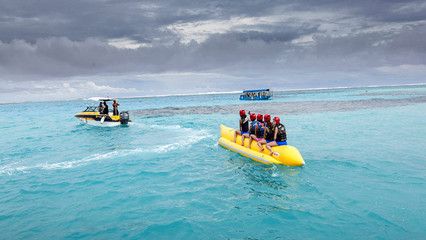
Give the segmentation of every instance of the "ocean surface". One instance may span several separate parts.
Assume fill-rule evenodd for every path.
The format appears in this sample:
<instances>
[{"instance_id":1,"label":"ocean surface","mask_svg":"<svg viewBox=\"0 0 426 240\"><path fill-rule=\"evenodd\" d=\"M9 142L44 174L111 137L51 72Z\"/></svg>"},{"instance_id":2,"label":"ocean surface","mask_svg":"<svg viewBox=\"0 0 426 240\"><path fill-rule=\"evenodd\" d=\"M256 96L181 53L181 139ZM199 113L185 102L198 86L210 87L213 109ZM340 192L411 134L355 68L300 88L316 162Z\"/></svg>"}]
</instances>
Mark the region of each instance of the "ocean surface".
<instances>
[{"instance_id":1,"label":"ocean surface","mask_svg":"<svg viewBox=\"0 0 426 240\"><path fill-rule=\"evenodd\" d=\"M103 128L83 125L73 115L94 102L84 100L74 101L9 104L0 105L0 239L426 239L426 86L390 87L308 90L276 92L272 101L258 102L238 101L238 94L228 94L120 99L120 110L129 110L133 121L128 127ZM298 168L261 164L224 149L217 145L219 123L237 127L239 108L280 116L287 128L289 144L297 147L305 158L306 166Z\"/></svg>"}]
</instances>

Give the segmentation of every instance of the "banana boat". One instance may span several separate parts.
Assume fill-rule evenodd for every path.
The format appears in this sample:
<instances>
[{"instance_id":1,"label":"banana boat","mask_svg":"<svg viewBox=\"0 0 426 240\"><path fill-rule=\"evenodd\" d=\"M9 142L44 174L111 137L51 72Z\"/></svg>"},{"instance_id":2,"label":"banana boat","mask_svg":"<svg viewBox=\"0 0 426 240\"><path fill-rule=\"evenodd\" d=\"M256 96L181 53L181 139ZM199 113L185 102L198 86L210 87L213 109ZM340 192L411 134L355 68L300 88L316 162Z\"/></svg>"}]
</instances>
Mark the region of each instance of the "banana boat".
<instances>
[{"instance_id":1,"label":"banana boat","mask_svg":"<svg viewBox=\"0 0 426 240\"><path fill-rule=\"evenodd\" d=\"M277 153L277 156L273 155L273 156L270 155L270 151L265 148L262 152L259 151L259 147L257 146L257 142L253 140L250 147L248 145L249 139L245 137L244 146L241 146L241 136L237 134L236 144L234 141L234 137L235 129L233 129L224 125L220 125L220 136L218 144L225 148L238 153L253 160L266 164L278 164L290 166L303 166L305 163L303 158L297 148L289 145L279 146L272 147L273 151Z\"/></svg>"}]
</instances>

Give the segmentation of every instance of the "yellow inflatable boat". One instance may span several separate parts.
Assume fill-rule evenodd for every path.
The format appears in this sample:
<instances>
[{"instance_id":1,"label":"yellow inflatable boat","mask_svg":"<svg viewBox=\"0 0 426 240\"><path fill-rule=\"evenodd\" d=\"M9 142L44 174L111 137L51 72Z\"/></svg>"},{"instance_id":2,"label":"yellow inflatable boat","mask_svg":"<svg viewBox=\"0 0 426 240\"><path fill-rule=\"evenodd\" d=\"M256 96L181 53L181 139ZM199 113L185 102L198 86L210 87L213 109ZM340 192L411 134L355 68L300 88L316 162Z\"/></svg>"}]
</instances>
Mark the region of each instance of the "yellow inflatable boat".
<instances>
[{"instance_id":1,"label":"yellow inflatable boat","mask_svg":"<svg viewBox=\"0 0 426 240\"><path fill-rule=\"evenodd\" d=\"M244 156L265 164L281 164L289 166L303 166L305 163L303 158L297 148L287 145L283 146L279 146L273 147L274 152L278 152L278 156L271 156L270 151L265 148L263 152L260 152L256 141L252 141L251 147L248 147L249 139L245 137L244 146L241 146L241 136L237 134L237 140L234 144L234 135L235 129L233 129L223 125L220 125L220 134L221 136L218 142L218 144L225 148L238 153Z\"/></svg>"}]
</instances>

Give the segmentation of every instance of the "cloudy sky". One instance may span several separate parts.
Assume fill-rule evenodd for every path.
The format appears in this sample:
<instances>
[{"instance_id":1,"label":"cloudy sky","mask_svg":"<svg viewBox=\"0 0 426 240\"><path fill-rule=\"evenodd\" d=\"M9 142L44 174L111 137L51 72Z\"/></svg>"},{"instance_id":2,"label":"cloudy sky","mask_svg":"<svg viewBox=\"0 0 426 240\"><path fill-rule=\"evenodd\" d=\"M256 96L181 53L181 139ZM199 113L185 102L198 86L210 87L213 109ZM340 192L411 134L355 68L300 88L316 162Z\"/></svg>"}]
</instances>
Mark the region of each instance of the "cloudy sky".
<instances>
[{"instance_id":1,"label":"cloudy sky","mask_svg":"<svg viewBox=\"0 0 426 240\"><path fill-rule=\"evenodd\" d=\"M405 0L302 0L292 1L256 0L248 1L220 0L198 1L176 0L165 1L105 0L0 0L0 102L69 99L102 95L115 96L132 96L221 91L232 91L249 88L266 87L281 89L422 83L426 82L426 2Z\"/></svg>"}]
</instances>

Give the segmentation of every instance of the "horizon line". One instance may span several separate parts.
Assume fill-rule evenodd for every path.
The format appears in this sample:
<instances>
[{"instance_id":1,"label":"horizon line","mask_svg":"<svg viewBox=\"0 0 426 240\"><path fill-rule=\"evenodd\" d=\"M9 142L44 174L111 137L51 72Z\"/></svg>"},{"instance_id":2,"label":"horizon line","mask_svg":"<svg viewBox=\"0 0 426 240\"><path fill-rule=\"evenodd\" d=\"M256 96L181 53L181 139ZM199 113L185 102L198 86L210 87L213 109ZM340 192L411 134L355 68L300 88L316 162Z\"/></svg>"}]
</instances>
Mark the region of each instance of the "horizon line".
<instances>
[{"instance_id":1,"label":"horizon line","mask_svg":"<svg viewBox=\"0 0 426 240\"><path fill-rule=\"evenodd\" d=\"M369 88L394 87L415 86L426 86L426 82L424 83L419 83L397 84L385 85L349 86L326 87L308 88L279 89L275 90L270 88L272 92L283 92L306 91L334 90L341 89L346 89ZM194 93L170 94L149 95L133 96L113 97L109 98L126 99L152 98L177 97L192 96L215 95L235 94L242 93L243 90L233 90L231 91L215 91ZM81 98L76 98L57 100L39 100L33 101L11 102L0 102L0 105L16 104L31 103L59 102L74 101L90 101L90 97L85 98L79 97Z\"/></svg>"}]
</instances>

